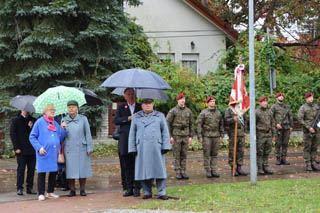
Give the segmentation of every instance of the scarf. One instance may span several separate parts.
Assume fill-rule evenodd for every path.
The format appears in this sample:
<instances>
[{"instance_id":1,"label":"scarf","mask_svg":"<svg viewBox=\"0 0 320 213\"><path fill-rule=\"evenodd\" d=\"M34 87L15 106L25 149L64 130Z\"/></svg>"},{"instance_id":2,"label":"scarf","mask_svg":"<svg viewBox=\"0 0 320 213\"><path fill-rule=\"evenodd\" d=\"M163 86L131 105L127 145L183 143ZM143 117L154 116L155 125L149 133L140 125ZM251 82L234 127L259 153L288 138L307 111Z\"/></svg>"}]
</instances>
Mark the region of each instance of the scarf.
<instances>
[{"instance_id":1,"label":"scarf","mask_svg":"<svg viewBox=\"0 0 320 213\"><path fill-rule=\"evenodd\" d=\"M48 130L52 131L56 131L56 128L54 124L54 118L49 118L45 115L43 116L44 118L48 123Z\"/></svg>"}]
</instances>

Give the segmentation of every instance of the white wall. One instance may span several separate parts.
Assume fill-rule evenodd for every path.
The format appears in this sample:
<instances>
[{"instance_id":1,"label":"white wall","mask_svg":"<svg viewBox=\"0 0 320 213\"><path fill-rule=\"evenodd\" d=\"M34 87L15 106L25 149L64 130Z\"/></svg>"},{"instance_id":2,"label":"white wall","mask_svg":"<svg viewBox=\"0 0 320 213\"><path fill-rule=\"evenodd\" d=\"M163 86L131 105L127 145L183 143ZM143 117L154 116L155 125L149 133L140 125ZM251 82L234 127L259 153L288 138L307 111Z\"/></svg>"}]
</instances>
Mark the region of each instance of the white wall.
<instances>
[{"instance_id":1,"label":"white wall","mask_svg":"<svg viewBox=\"0 0 320 213\"><path fill-rule=\"evenodd\" d=\"M188 5L182 0L142 0L143 4L138 7L127 7L126 10L132 17L137 17L137 23L143 26L146 33L149 37L149 41L153 47L155 53L164 53L175 52L175 61L180 62L182 58L182 54L191 53L199 54L198 73L200 69L200 74L204 74L211 71L215 71L217 68L221 53L226 49L226 35L219 29ZM190 44L193 40L196 48L192 49ZM154 46L158 43L159 47ZM184 32L176 32L178 31L186 31ZM165 32L158 32L160 31L167 31Z\"/></svg>"}]
</instances>

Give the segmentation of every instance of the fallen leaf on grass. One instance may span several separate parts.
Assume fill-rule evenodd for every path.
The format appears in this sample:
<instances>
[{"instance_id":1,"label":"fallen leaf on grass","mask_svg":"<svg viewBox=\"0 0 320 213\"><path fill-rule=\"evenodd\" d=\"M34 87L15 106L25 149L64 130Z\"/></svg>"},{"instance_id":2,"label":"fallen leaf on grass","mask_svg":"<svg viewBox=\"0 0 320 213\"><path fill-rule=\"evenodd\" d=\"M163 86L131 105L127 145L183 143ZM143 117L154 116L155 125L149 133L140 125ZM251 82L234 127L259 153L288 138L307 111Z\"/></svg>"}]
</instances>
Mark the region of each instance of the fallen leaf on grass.
<instances>
[{"instance_id":1,"label":"fallen leaf on grass","mask_svg":"<svg viewBox=\"0 0 320 213\"><path fill-rule=\"evenodd\" d=\"M3 173L7 173L9 171L5 169L2 169L1 172Z\"/></svg>"},{"instance_id":2,"label":"fallen leaf on grass","mask_svg":"<svg viewBox=\"0 0 320 213\"><path fill-rule=\"evenodd\" d=\"M135 206L130 207L133 209L134 209L138 208Z\"/></svg>"}]
</instances>

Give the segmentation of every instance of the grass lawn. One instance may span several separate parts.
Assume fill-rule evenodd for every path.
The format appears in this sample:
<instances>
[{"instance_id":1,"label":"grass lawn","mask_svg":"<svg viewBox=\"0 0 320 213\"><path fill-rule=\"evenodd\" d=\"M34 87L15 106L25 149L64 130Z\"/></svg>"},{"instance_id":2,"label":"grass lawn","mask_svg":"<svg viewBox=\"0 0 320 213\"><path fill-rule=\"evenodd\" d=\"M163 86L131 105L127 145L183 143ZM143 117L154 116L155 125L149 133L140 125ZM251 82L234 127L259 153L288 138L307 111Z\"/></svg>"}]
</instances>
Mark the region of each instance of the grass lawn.
<instances>
[{"instance_id":1,"label":"grass lawn","mask_svg":"<svg viewBox=\"0 0 320 213\"><path fill-rule=\"evenodd\" d=\"M181 200L156 201L143 204L137 206L134 208L143 209L152 209L188 211L208 211L231 212L320 212L320 179L302 179L298 180L284 180L262 181L255 186L251 186L249 182L245 182L221 184L197 185L192 185L180 187L167 187L167 193L168 195L181 197Z\"/></svg>"}]
</instances>

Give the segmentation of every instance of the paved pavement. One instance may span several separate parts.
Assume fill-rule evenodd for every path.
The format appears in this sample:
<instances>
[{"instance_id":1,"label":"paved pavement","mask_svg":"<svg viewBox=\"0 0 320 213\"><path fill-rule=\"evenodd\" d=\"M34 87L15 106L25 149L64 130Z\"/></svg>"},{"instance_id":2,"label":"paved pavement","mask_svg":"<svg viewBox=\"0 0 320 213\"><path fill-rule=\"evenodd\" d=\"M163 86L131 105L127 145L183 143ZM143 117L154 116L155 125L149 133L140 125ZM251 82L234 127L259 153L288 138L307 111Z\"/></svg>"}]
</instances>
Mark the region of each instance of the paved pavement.
<instances>
[{"instance_id":1,"label":"paved pavement","mask_svg":"<svg viewBox=\"0 0 320 213\"><path fill-rule=\"evenodd\" d=\"M151 201L133 197L123 198L120 181L120 168L117 156L109 156L102 159L92 159L93 177L88 179L87 186L88 197L82 197L79 196L70 198L66 196L67 192L56 189L56 193L62 197L54 200L47 200L43 202L37 201L37 195L29 195L17 196L15 192L16 168L16 159L0 160L0 206L1 212L34 212L32 213L42 212L121 212L117 209L126 208L131 210L122 210L122 212L132 212L137 204ZM167 170L168 174L167 185L172 186L199 184L206 184L229 183L241 181L250 181L250 176L242 177L230 177L231 170L227 163L227 150L222 150L219 155L218 166L221 177L216 179L207 179L204 174L202 152L190 152L188 158L188 173L190 180L176 181L173 169L173 161L172 154L167 155ZM306 174L302 154L302 148L291 148L288 159L292 164L288 166L274 166L275 160L273 154L270 160L270 165L275 174L271 176L258 176L258 181L274 179L289 179L312 178L320 178L320 173L312 172ZM244 169L249 171L249 156L245 155L245 162ZM135 212L149 212L139 210ZM249 150L245 150L248 155ZM155 196L154 198L150 200L156 200Z\"/></svg>"}]
</instances>

